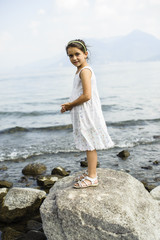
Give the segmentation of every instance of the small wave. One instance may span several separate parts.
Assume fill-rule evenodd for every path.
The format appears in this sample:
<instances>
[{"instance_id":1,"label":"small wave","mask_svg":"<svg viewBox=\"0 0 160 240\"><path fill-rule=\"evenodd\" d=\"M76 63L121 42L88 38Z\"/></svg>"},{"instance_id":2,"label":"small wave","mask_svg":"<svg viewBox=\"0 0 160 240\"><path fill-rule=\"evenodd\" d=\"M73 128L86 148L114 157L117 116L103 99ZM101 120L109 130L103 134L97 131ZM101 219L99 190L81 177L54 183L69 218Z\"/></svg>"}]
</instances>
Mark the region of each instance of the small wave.
<instances>
[{"instance_id":1,"label":"small wave","mask_svg":"<svg viewBox=\"0 0 160 240\"><path fill-rule=\"evenodd\" d=\"M79 150L75 149L58 149L48 152L44 152L30 153L26 154L25 152L24 156L21 152L18 153L17 151L16 153L14 152L8 155L6 155L2 154L0 157L0 162L9 161L18 162L22 162L33 159L37 159L37 157L46 157L50 155L57 154L61 154L74 153L72 154L80 152Z\"/></svg>"},{"instance_id":2,"label":"small wave","mask_svg":"<svg viewBox=\"0 0 160 240\"><path fill-rule=\"evenodd\" d=\"M115 122L107 122L108 127L109 126L118 127L124 127L137 126L141 126L146 125L152 123L160 122L160 118L156 119L142 119L134 120L130 120Z\"/></svg>"},{"instance_id":3,"label":"small wave","mask_svg":"<svg viewBox=\"0 0 160 240\"><path fill-rule=\"evenodd\" d=\"M130 148L135 147L141 145L149 145L156 144L160 143L160 139L156 138L154 138L154 135L153 137L146 139L148 138L144 139L142 138L131 141L133 142L126 141L116 144L115 143L115 147L122 148Z\"/></svg>"},{"instance_id":4,"label":"small wave","mask_svg":"<svg viewBox=\"0 0 160 240\"><path fill-rule=\"evenodd\" d=\"M0 134L11 134L19 132L29 132L44 131L53 131L60 130L71 129L72 127L72 126L70 123L69 125L65 125L53 126L46 127L34 128L26 128L17 126L12 128L10 128L3 130L0 131Z\"/></svg>"},{"instance_id":5,"label":"small wave","mask_svg":"<svg viewBox=\"0 0 160 240\"><path fill-rule=\"evenodd\" d=\"M0 112L0 116L5 117L5 116L9 117L7 116L12 117L12 116L19 117L32 117L36 116L37 118L37 116L52 115L60 114L60 110L58 111L40 111L24 112L17 111L11 112Z\"/></svg>"},{"instance_id":6,"label":"small wave","mask_svg":"<svg viewBox=\"0 0 160 240\"><path fill-rule=\"evenodd\" d=\"M104 111L108 111L112 109L116 109L116 104L107 105L103 105L102 103L102 110Z\"/></svg>"}]
</instances>

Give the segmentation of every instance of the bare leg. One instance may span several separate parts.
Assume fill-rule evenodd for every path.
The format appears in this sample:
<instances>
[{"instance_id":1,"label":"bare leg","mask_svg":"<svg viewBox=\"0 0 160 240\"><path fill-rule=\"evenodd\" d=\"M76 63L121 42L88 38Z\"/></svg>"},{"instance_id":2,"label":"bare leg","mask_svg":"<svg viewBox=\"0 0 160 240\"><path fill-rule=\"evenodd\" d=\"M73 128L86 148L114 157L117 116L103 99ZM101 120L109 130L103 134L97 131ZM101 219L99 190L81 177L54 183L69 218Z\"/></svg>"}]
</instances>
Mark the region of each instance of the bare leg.
<instances>
[{"instance_id":1,"label":"bare leg","mask_svg":"<svg viewBox=\"0 0 160 240\"><path fill-rule=\"evenodd\" d=\"M96 177L96 173L97 159L97 151L95 150L91 151L87 151L87 155L88 167L88 176L92 178L95 178Z\"/></svg>"}]
</instances>

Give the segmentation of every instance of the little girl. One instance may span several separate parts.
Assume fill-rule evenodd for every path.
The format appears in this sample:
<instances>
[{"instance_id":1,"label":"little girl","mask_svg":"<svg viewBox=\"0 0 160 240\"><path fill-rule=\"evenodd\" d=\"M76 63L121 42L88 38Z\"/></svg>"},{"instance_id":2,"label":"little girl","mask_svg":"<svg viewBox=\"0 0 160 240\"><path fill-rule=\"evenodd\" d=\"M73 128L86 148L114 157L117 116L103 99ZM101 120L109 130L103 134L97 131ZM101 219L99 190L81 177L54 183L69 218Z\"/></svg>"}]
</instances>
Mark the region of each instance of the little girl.
<instances>
[{"instance_id":1,"label":"little girl","mask_svg":"<svg viewBox=\"0 0 160 240\"><path fill-rule=\"evenodd\" d=\"M73 187L76 188L84 188L96 186L98 185L98 180L96 172L97 160L97 150L106 149L112 147L114 145L108 133L107 129L101 108L101 105L97 89L96 83L96 79L94 73L92 69L87 62L88 54L86 45L84 41L78 39L69 42L66 47L66 52L69 57L71 62L77 69L74 80L72 93L69 102L61 105L61 112L63 113L70 110L73 127L74 138L76 146L76 148L82 151L86 151L88 166L88 170L78 177L76 182Z\"/></svg>"}]
</instances>

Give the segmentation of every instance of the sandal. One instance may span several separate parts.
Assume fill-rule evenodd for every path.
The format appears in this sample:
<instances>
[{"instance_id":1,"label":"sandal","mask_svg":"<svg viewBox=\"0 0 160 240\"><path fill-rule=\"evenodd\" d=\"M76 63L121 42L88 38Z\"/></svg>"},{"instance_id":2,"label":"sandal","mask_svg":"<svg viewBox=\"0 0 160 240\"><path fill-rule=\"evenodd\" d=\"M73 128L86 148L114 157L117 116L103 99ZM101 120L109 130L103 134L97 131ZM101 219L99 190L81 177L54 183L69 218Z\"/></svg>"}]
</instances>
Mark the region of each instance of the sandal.
<instances>
[{"instance_id":1,"label":"sandal","mask_svg":"<svg viewBox=\"0 0 160 240\"><path fill-rule=\"evenodd\" d=\"M77 182L80 181L86 177L87 175L88 177L88 171L86 169L81 175L75 178L76 183Z\"/></svg>"},{"instance_id":2,"label":"sandal","mask_svg":"<svg viewBox=\"0 0 160 240\"><path fill-rule=\"evenodd\" d=\"M95 178L91 178L87 176L85 177L81 180L80 180L76 183L77 185L72 186L77 189L87 188L90 187L94 187L98 186L98 178L97 177ZM87 180L90 182L85 181Z\"/></svg>"}]
</instances>

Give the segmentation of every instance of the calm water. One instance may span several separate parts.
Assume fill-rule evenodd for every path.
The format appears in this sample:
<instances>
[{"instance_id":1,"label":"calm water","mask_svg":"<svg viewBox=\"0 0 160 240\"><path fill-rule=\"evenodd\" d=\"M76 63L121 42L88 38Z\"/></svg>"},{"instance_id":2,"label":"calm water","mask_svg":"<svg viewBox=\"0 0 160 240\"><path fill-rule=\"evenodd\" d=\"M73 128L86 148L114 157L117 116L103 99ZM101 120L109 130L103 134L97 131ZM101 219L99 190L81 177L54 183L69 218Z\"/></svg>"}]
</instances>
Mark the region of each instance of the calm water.
<instances>
[{"instance_id":1,"label":"calm water","mask_svg":"<svg viewBox=\"0 0 160 240\"><path fill-rule=\"evenodd\" d=\"M75 67L63 68L46 72L27 74L16 74L0 76L0 162L0 166L4 165L8 166L8 170L0 173L0 178L13 181L15 186L20 186L19 180L22 175L21 171L24 166L32 162L40 162L46 164L47 168L47 173L50 174L52 168L56 166L61 165L71 171L72 173L81 169L79 161L85 157L85 153L76 151L73 140L71 122L69 113L60 114L60 104L67 102L71 92L75 69ZM152 164L156 160L160 162L160 62L153 62L149 63L116 63L94 68L97 79L97 83L103 111L108 128L109 133L115 143L115 148L98 152L101 167L105 167L118 170L123 169L129 171L129 173L139 179L147 179L150 183L154 182L155 177L160 177L160 164L157 166ZM125 162L116 156L123 149L129 150L131 155ZM146 166L152 166L152 170L147 170L140 168ZM155 183L160 185L160 182Z\"/></svg>"}]
</instances>

